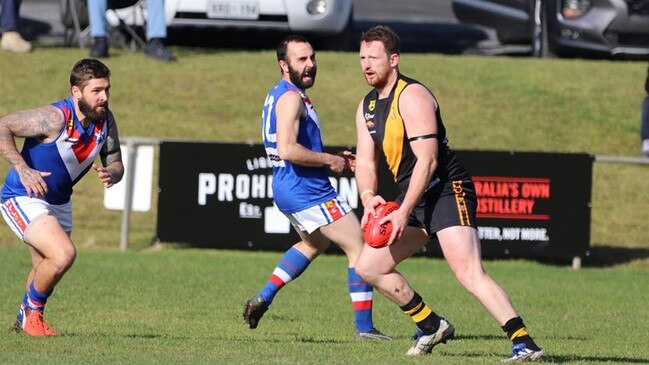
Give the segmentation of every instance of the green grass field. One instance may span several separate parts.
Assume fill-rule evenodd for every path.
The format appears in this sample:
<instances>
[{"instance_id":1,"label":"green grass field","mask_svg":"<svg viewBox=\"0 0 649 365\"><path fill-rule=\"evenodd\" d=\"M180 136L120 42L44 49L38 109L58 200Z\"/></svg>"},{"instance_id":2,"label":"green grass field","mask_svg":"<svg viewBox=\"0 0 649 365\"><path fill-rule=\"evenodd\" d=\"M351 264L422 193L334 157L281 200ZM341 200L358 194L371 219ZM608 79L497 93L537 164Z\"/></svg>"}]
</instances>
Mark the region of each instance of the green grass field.
<instances>
[{"instance_id":1,"label":"green grass field","mask_svg":"<svg viewBox=\"0 0 649 365\"><path fill-rule=\"evenodd\" d=\"M645 62L625 62L491 57L449 56L430 54L403 54L401 71L431 86L439 100L452 147L457 149L570 152L584 152L603 155L639 156L640 105L644 94ZM265 95L280 77L273 51L227 51L196 49L175 49L179 62L163 63L143 57L141 53L130 53L118 50L106 62L112 71L111 107L118 121L121 135L183 140L260 142L259 120ZM647 250L649 239L645 229L649 214L644 205L649 184L648 166L600 164L594 167L591 245ZM21 109L44 105L69 95L69 71L75 61L88 55L79 49L40 48L28 55L0 53L0 115ZM354 115L358 103L368 90L361 74L357 55L353 53L318 52L318 81L309 93L323 122L324 143L330 145L351 145L355 144ZM104 201L102 187L93 179L84 179L76 187L75 199L93 204L75 206L74 240L81 247L115 247L119 241L120 212L94 209ZM135 249L146 249L155 239L155 212L133 214L130 246ZM14 239L8 230L0 230L0 244L10 244ZM7 164L1 163L0 175L4 174Z\"/></svg>"},{"instance_id":2,"label":"green grass field","mask_svg":"<svg viewBox=\"0 0 649 365\"><path fill-rule=\"evenodd\" d=\"M94 249L82 250L75 265L60 284L48 305L46 317L54 328L65 333L59 338L35 339L8 331L0 331L0 364L27 363L38 360L54 364L149 364L351 364L495 364L509 352L509 344L500 328L455 280L444 262L437 259L417 258L406 261L400 268L437 312L448 317L456 327L457 340L438 346L431 355L421 358L405 357L415 326L398 308L376 294L375 326L397 338L390 342L369 342L353 340L353 319L350 301L346 288L346 260L343 256L329 255L318 258L304 275L282 290L256 330L249 330L241 318L242 304L259 289L276 264L280 254L209 250L153 250L125 253ZM584 269L579 271L525 261L486 262L487 271L508 290L535 339L545 348L552 363L587 364L649 363L649 351L646 346L646 329L649 325L647 271L637 268ZM21 285L28 263L24 249L0 248L4 263L0 268L0 322L8 326L13 321L20 299Z\"/></svg>"},{"instance_id":3,"label":"green grass field","mask_svg":"<svg viewBox=\"0 0 649 365\"><path fill-rule=\"evenodd\" d=\"M414 325L393 305L376 294L375 317L377 327L398 339L387 343L354 341L351 305L346 289L345 258L329 254L318 259L304 276L282 291L256 331L248 330L240 316L242 303L261 288L281 254L190 249L174 244L155 245L156 211L133 214L129 251L118 252L121 212L102 209L103 189L92 175L75 186L73 239L79 248L78 260L57 288L47 308L49 324L66 334L59 338L36 339L0 330L0 363L39 361L47 363L289 364L410 363L466 364L497 363L510 351L507 339L485 310L458 285L441 259L411 258L399 267L437 312L448 317L457 328L458 339L436 349L430 357L412 358L405 357ZM639 155L639 115L647 63L404 54L402 72L429 85L438 97L453 148L460 149L571 152L632 156ZM646 336L649 320L647 279L649 272L649 210L646 205L649 177L649 166L596 163L593 172L591 251L583 270L575 271L559 265L523 260L487 261L484 266L506 288L532 333L554 363L601 364L624 363L649 364ZM107 63L113 72L111 107L118 120L121 135L204 141L260 141L259 124L262 100L280 76L271 51L253 52L175 49L180 61L168 65L117 49ZM0 114L43 105L67 96L69 71L73 63L87 54L76 49L39 48L27 55L0 53ZM320 52L318 80L310 95L321 117L326 145L354 144L353 114L360 99L367 91L354 53ZM0 327L13 322L29 266L28 253L6 226L0 229L0 296ZM1 163L0 172L4 176L7 163Z\"/></svg>"}]
</instances>

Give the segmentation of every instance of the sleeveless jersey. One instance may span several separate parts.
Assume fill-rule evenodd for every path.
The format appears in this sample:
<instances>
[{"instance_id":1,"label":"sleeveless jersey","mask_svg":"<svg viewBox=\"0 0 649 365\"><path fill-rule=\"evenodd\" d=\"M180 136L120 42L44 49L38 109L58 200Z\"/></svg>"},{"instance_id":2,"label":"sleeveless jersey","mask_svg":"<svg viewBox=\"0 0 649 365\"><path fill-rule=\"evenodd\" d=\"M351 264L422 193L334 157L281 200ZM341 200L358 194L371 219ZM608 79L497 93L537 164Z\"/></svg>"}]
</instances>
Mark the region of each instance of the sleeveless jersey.
<instances>
[{"instance_id":1,"label":"sleeveless jersey","mask_svg":"<svg viewBox=\"0 0 649 365\"><path fill-rule=\"evenodd\" d=\"M73 101L71 97L51 104L62 111L66 122L56 139L48 142L42 142L35 138L25 138L21 154L28 166L42 172L51 172L51 176L43 177L48 187L48 192L44 198L48 203L57 205L67 203L70 199L75 184L87 173L96 157L105 143L110 124L114 122L112 114L109 110L105 119L99 122L91 122L87 128L83 128L76 115ZM15 196L26 196L27 192L21 182L17 171L12 167L8 173L1 194L3 202Z\"/></svg>"},{"instance_id":2,"label":"sleeveless jersey","mask_svg":"<svg viewBox=\"0 0 649 365\"><path fill-rule=\"evenodd\" d=\"M388 166L394 177L395 181L403 192L407 191L414 166L417 159L410 145L402 117L398 108L400 94L408 85L421 83L399 74L398 79L387 98L379 99L378 91L374 89L365 96L363 103L363 112L367 128L375 144L385 157ZM471 179L468 173L459 162L455 154L450 150L446 136L446 131L442 121L439 105L436 111L438 150L438 165L433 175L429 188L438 182L445 182L451 180Z\"/></svg>"},{"instance_id":3,"label":"sleeveless jersey","mask_svg":"<svg viewBox=\"0 0 649 365\"><path fill-rule=\"evenodd\" d=\"M324 147L321 139L320 122L314 108L307 95L302 90L282 79L267 95L264 105L262 117L262 138L269 161L273 169L273 179L272 186L275 203L283 213L295 213L323 203L336 197L336 193L328 179L328 169L324 167L309 167L297 165L279 158L277 148L276 121L276 113L275 109L277 101L284 94L288 92L297 92L302 98L307 114L300 121L297 142L306 148L316 152L324 152Z\"/></svg>"}]
</instances>

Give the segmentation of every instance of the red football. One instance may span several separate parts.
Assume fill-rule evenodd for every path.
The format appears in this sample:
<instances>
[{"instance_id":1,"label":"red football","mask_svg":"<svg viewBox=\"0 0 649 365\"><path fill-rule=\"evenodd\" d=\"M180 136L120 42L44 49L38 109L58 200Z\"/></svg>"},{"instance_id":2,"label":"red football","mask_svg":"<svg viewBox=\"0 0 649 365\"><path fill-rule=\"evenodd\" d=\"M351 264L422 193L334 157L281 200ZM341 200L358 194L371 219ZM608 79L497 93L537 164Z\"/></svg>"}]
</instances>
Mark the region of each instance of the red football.
<instances>
[{"instance_id":1,"label":"red football","mask_svg":"<svg viewBox=\"0 0 649 365\"><path fill-rule=\"evenodd\" d=\"M377 207L374 214L369 216L367 221L362 229L364 241L371 247L378 248L386 245L390 237L392 230L392 223L388 222L382 225L379 225L380 220L387 215L401 207L397 202L388 202Z\"/></svg>"}]
</instances>

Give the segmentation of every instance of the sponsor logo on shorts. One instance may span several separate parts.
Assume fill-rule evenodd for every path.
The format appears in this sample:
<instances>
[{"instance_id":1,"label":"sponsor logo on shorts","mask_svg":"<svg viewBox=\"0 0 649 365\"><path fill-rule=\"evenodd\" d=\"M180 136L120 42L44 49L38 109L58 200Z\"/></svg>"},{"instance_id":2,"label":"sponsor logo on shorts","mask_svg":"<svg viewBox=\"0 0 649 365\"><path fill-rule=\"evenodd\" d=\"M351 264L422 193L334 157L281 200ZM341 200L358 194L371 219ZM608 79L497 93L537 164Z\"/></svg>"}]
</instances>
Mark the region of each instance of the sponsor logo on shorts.
<instances>
[{"instance_id":1,"label":"sponsor logo on shorts","mask_svg":"<svg viewBox=\"0 0 649 365\"><path fill-rule=\"evenodd\" d=\"M455 197L460 223L463 226L471 225L470 218L465 198L466 194L463 189L461 180L457 180L452 182L453 192Z\"/></svg>"},{"instance_id":2,"label":"sponsor logo on shorts","mask_svg":"<svg viewBox=\"0 0 649 365\"><path fill-rule=\"evenodd\" d=\"M5 205L9 214L11 218L19 228L23 233L27 227L27 225L18 211L12 200L9 200Z\"/></svg>"},{"instance_id":3,"label":"sponsor logo on shorts","mask_svg":"<svg viewBox=\"0 0 649 365\"><path fill-rule=\"evenodd\" d=\"M343 215L335 199L330 200L324 203L324 206L328 213L331 217L333 221L335 221L343 216Z\"/></svg>"}]
</instances>

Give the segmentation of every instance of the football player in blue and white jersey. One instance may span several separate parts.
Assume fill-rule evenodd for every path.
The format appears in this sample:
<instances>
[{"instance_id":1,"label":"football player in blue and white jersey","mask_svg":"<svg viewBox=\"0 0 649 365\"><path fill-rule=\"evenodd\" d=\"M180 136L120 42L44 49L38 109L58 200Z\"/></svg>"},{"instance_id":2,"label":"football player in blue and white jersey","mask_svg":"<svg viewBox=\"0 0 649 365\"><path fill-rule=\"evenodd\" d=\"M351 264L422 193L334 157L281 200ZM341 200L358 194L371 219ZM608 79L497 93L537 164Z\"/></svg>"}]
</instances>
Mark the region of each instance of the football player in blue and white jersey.
<instances>
[{"instance_id":1,"label":"football player in blue and white jersey","mask_svg":"<svg viewBox=\"0 0 649 365\"><path fill-rule=\"evenodd\" d=\"M245 303L243 316L251 329L256 328L261 318L269 307L278 291L287 283L297 278L319 254L325 251L332 240L344 251L348 258L348 287L355 314L355 337L361 339L391 339L374 328L372 318L373 288L356 275L354 264L363 246L360 225L350 206L334 189L328 179L328 170L339 173L348 167L353 157L350 153L335 155L324 152L319 118L305 90L314 85L317 69L316 56L311 44L303 37L294 35L284 39L277 48L277 58L282 78L266 97L262 118L262 133L264 145L273 169L273 193L275 202L280 211L286 215L302 240L292 246L283 256L266 284L257 295Z\"/></svg>"},{"instance_id":2,"label":"football player in blue and white jersey","mask_svg":"<svg viewBox=\"0 0 649 365\"><path fill-rule=\"evenodd\" d=\"M58 332L50 328L43 319L43 310L56 285L73 263L76 256L76 249L70 238L72 227L72 209L71 200L72 188L92 167L105 187L110 187L121 180L124 170L122 162L117 128L112 114L108 108L110 86L110 70L98 60L84 59L74 65L70 75L71 94L69 98L39 108L15 112L0 118L0 155L11 165L2 189L2 202L0 209L5 220L14 233L25 243L30 251L32 266L27 278L26 289L14 328L31 336L58 336ZM25 137L21 153L17 149L14 137ZM94 165L97 156L101 158L102 166Z\"/></svg>"}]
</instances>

